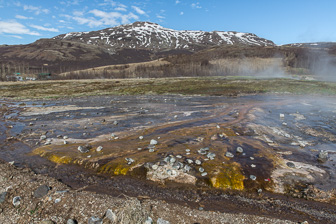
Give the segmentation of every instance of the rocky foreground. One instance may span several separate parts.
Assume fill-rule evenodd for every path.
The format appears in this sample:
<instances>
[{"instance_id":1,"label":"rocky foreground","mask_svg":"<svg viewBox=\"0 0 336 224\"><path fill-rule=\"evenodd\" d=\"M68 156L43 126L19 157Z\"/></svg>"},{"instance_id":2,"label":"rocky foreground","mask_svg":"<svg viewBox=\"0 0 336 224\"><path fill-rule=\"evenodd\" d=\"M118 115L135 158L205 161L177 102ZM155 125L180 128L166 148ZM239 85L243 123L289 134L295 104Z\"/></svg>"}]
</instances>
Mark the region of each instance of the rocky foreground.
<instances>
[{"instance_id":1,"label":"rocky foreground","mask_svg":"<svg viewBox=\"0 0 336 224\"><path fill-rule=\"evenodd\" d=\"M145 197L133 198L122 195L115 197L85 191L80 189L74 190L60 182L48 176L36 174L27 168L19 168L7 163L1 162L0 167L0 223L39 223L43 224L60 223L65 223L69 224L78 223L87 223L91 224L106 223L158 223L162 224L175 223L295 223L287 220L282 220L243 214L234 214L206 211L199 209L192 209L188 207L174 204L170 204L164 201L154 200Z\"/></svg>"}]
</instances>

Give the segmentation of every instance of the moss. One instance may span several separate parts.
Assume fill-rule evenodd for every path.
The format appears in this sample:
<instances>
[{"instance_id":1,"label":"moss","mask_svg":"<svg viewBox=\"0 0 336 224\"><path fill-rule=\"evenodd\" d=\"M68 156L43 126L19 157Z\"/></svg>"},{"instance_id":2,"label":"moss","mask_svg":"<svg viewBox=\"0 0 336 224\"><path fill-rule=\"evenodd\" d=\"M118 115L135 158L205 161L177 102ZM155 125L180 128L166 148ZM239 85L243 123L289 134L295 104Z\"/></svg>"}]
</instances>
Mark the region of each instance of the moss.
<instances>
[{"instance_id":1,"label":"moss","mask_svg":"<svg viewBox=\"0 0 336 224\"><path fill-rule=\"evenodd\" d=\"M212 186L216 188L223 189L244 190L244 181L245 177L244 176L241 172L239 164L235 163L231 163L233 164L229 164L222 166L224 167L217 168L217 169L214 173L210 174L210 181Z\"/></svg>"}]
</instances>

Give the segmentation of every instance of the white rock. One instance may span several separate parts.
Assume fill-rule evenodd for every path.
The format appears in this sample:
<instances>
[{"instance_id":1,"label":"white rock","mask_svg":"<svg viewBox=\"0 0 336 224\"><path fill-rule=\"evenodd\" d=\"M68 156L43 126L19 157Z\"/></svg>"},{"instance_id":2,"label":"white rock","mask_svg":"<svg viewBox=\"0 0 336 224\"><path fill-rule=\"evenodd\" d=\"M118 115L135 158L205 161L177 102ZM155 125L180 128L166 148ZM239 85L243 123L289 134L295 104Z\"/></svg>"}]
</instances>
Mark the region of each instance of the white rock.
<instances>
[{"instance_id":1,"label":"white rock","mask_svg":"<svg viewBox=\"0 0 336 224\"><path fill-rule=\"evenodd\" d=\"M99 152L104 148L102 146L98 146L96 150L98 152Z\"/></svg>"},{"instance_id":2,"label":"white rock","mask_svg":"<svg viewBox=\"0 0 336 224\"><path fill-rule=\"evenodd\" d=\"M150 145L155 145L159 143L154 139L153 138L150 142Z\"/></svg>"},{"instance_id":3,"label":"white rock","mask_svg":"<svg viewBox=\"0 0 336 224\"><path fill-rule=\"evenodd\" d=\"M141 141L144 137L143 136L139 136L139 138Z\"/></svg>"}]
</instances>

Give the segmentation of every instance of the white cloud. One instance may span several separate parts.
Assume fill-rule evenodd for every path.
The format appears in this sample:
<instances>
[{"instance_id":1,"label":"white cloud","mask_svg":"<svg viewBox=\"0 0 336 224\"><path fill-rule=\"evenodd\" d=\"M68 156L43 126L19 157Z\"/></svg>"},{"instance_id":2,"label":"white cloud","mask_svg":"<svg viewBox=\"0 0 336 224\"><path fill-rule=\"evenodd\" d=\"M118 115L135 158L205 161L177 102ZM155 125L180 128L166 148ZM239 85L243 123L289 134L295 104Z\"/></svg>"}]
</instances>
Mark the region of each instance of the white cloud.
<instances>
[{"instance_id":1,"label":"white cloud","mask_svg":"<svg viewBox=\"0 0 336 224\"><path fill-rule=\"evenodd\" d=\"M157 18L161 19L165 19L165 17L160 15L156 15Z\"/></svg>"},{"instance_id":2,"label":"white cloud","mask_svg":"<svg viewBox=\"0 0 336 224\"><path fill-rule=\"evenodd\" d=\"M15 18L20 19L26 20L29 19L34 19L32 17L28 17L20 15L16 15Z\"/></svg>"},{"instance_id":3,"label":"white cloud","mask_svg":"<svg viewBox=\"0 0 336 224\"><path fill-rule=\"evenodd\" d=\"M180 11L180 15L184 15L184 14L183 10L181 13Z\"/></svg>"},{"instance_id":4,"label":"white cloud","mask_svg":"<svg viewBox=\"0 0 336 224\"><path fill-rule=\"evenodd\" d=\"M203 8L201 7L199 2L195 3L192 3L191 6L193 9L199 9Z\"/></svg>"},{"instance_id":5,"label":"white cloud","mask_svg":"<svg viewBox=\"0 0 336 224\"><path fill-rule=\"evenodd\" d=\"M47 9L43 9L43 8L30 5L24 5L23 8L26 11L32 12L36 14L37 15L41 14L42 13L48 14L50 11Z\"/></svg>"},{"instance_id":6,"label":"white cloud","mask_svg":"<svg viewBox=\"0 0 336 224\"><path fill-rule=\"evenodd\" d=\"M174 3L178 4L182 1L176 0L176 2Z\"/></svg>"},{"instance_id":7,"label":"white cloud","mask_svg":"<svg viewBox=\"0 0 336 224\"><path fill-rule=\"evenodd\" d=\"M29 26L38 30L46 31L53 32L59 32L59 30L55 28L49 28L37 25L31 25Z\"/></svg>"},{"instance_id":8,"label":"white cloud","mask_svg":"<svg viewBox=\"0 0 336 224\"><path fill-rule=\"evenodd\" d=\"M126 8L122 7L118 7L114 9L117 11L122 11L126 12L128 10Z\"/></svg>"},{"instance_id":9,"label":"white cloud","mask_svg":"<svg viewBox=\"0 0 336 224\"><path fill-rule=\"evenodd\" d=\"M144 11L138 7L136 6L132 6L132 7L138 14L143 15L147 15L145 11Z\"/></svg>"},{"instance_id":10,"label":"white cloud","mask_svg":"<svg viewBox=\"0 0 336 224\"><path fill-rule=\"evenodd\" d=\"M7 22L3 21L0 21L0 35L1 33L14 34L24 34L36 36L40 36L41 35L37 32L31 31L26 27L22 24L19 23L15 21L11 21Z\"/></svg>"},{"instance_id":11,"label":"white cloud","mask_svg":"<svg viewBox=\"0 0 336 224\"><path fill-rule=\"evenodd\" d=\"M124 14L122 14L118 12L106 12L99 10L95 9L88 12L92 14L95 16L100 18L99 22L104 25L111 26L119 25L120 24L119 20L121 20L121 23L126 24L124 23L129 23L131 19L135 19L136 20L140 18L136 15L132 13Z\"/></svg>"},{"instance_id":12,"label":"white cloud","mask_svg":"<svg viewBox=\"0 0 336 224\"><path fill-rule=\"evenodd\" d=\"M16 35L12 35L10 36L18 39L24 39L20 36Z\"/></svg>"}]
</instances>

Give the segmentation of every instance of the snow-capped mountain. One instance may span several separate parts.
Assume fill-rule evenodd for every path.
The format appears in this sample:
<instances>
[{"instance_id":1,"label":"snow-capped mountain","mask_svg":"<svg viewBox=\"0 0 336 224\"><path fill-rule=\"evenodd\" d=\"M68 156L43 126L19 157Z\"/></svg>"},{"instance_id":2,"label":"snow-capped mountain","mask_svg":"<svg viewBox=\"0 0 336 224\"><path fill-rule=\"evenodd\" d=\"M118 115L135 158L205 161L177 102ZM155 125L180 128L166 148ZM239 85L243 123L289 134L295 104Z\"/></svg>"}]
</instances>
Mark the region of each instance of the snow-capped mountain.
<instances>
[{"instance_id":1,"label":"snow-capped mountain","mask_svg":"<svg viewBox=\"0 0 336 224\"><path fill-rule=\"evenodd\" d=\"M107 49L110 53L114 53L119 49L144 49L154 51L154 52L166 50L181 50L196 51L213 46L226 44L231 45L238 44L264 46L272 46L276 45L272 41L261 38L251 33L215 31L211 32L197 31L191 31L185 30L181 31L165 28L157 24L148 22L136 22L134 23L96 31L86 32L74 32L60 35L53 38L56 39L80 42L92 45L102 46Z\"/></svg>"}]
</instances>

